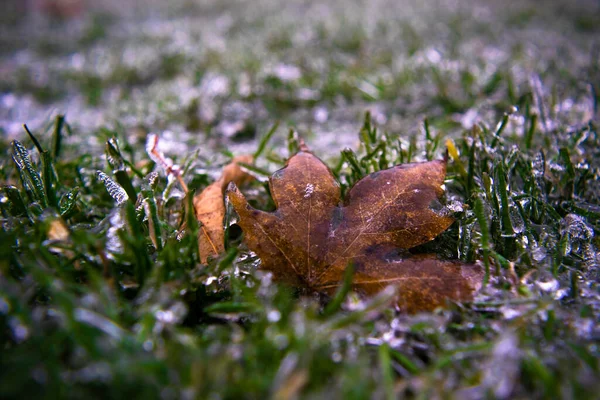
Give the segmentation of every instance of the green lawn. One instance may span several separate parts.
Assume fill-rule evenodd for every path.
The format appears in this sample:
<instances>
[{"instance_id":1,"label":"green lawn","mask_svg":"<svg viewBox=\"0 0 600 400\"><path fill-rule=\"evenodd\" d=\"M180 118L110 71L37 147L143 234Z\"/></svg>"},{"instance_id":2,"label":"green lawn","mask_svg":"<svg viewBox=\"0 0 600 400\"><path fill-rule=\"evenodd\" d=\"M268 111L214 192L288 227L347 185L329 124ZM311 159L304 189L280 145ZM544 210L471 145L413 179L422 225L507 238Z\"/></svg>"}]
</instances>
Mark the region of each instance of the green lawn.
<instances>
[{"instance_id":1,"label":"green lawn","mask_svg":"<svg viewBox=\"0 0 600 400\"><path fill-rule=\"evenodd\" d=\"M205 1L179 0L136 8L117 4L117 12L97 6L72 21L49 21L39 16L8 16L0 29L0 175L1 179L0 280L0 398L394 398L595 398L600 388L600 252L600 150L598 98L600 87L600 6L597 1L342 1ZM345 191L361 176L398 163L449 157L445 199L455 213L456 223L436 240L412 250L484 265L487 284L472 302L412 316L394 311L392 289L367 300L350 294L342 301L307 295L274 282L259 267L261 262L245 248L232 208L227 208L226 254L202 266L195 239L199 228L190 209L192 198L147 155L145 140L150 131L160 136L160 149L183 169L183 178L192 191L200 191L215 179L234 154L256 153L255 182L242 189L252 204L260 209L273 209L266 180L297 149L299 136L330 165Z\"/></svg>"}]
</instances>

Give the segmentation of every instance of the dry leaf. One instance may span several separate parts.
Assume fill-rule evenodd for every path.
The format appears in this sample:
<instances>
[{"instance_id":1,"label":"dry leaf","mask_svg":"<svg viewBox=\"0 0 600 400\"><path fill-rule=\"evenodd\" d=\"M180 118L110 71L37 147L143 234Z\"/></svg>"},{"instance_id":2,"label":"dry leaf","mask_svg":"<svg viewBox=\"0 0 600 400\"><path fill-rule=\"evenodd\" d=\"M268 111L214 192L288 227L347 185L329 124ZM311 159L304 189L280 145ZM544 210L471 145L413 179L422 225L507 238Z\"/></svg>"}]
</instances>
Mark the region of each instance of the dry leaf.
<instances>
[{"instance_id":1,"label":"dry leaf","mask_svg":"<svg viewBox=\"0 0 600 400\"><path fill-rule=\"evenodd\" d=\"M49 240L59 242L65 242L69 240L70 236L69 230L67 226L63 220L59 218L51 220L49 227L47 235Z\"/></svg>"},{"instance_id":2,"label":"dry leaf","mask_svg":"<svg viewBox=\"0 0 600 400\"><path fill-rule=\"evenodd\" d=\"M67 244L71 242L71 238L69 229L66 224L62 218L55 218L50 222L47 234L47 237L49 241L48 245L49 250L56 253L60 253L64 255L68 258L74 257L73 251L65 249L61 245ZM75 265L75 269L80 270L80 265L76 260Z\"/></svg>"},{"instance_id":3,"label":"dry leaf","mask_svg":"<svg viewBox=\"0 0 600 400\"><path fill-rule=\"evenodd\" d=\"M193 201L196 217L201 224L198 240L199 251L202 263L206 263L209 257L220 255L224 250L224 231L223 222L225 214L224 196L224 192L229 182L233 182L239 186L253 179L251 175L243 171L238 164L238 162L251 163L253 160L251 155L237 156L227 165L223 169L221 177L216 181L207 187L199 194L195 196Z\"/></svg>"},{"instance_id":4,"label":"dry leaf","mask_svg":"<svg viewBox=\"0 0 600 400\"><path fill-rule=\"evenodd\" d=\"M329 168L303 145L301 151L289 159L285 167L271 175L270 188L277 210L271 213L253 209L234 184L228 191L229 198L240 217L239 224L243 230L248 247L261 258L262 268L271 271L276 279L307 289L332 294L340 284L346 268L352 262L355 267L353 289L364 294L372 294L391 284L399 287L399 307L409 312L432 309L445 303L446 299L469 300L481 284L482 272L479 266L439 260L431 256L407 258L405 250L431 240L448 228L453 222L451 215L439 202L446 171L446 162L441 160L400 165L368 175L355 184L342 204L340 188Z\"/></svg>"}]
</instances>

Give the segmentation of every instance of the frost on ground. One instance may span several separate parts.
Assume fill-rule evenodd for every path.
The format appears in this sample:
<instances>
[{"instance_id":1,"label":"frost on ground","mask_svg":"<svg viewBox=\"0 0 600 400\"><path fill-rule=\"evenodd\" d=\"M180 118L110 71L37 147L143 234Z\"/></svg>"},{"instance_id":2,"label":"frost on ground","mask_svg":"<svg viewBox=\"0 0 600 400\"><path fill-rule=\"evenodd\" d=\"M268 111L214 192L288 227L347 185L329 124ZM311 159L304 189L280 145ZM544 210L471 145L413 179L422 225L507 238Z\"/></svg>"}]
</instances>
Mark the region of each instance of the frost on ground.
<instances>
[{"instance_id":1,"label":"frost on ground","mask_svg":"<svg viewBox=\"0 0 600 400\"><path fill-rule=\"evenodd\" d=\"M598 393L599 324L600 140L598 134L599 31L600 5L597 1L385 0L282 1L188 0L131 2L109 0L89 2L87 11L64 22L43 15L0 12L0 61L0 177L0 327L0 397L86 397L205 398L323 397L386 398L418 396L428 398L590 398ZM199 193L216 179L235 154L256 154L256 165L243 167L258 179L243 191L251 205L267 211L275 208L265 181L299 147L299 136L326 161L344 193L362 177L398 163L448 158L444 200L429 207L451 213L457 221L435 240L410 251L479 264L488 271L487 284L474 301L429 313L405 315L392 308L395 292L391 287L367 301L343 290L329 298L309 296L273 282L273 276L261 270L258 257L242 245L231 204L225 205L226 253L203 266L197 255L197 223L190 216L191 199L167 170L176 170L191 192ZM153 157L144 152L151 132L162 139ZM300 198L313 201L321 187L309 185L300 189ZM22 129L27 122L42 149ZM278 121L278 127L268 141L261 141Z\"/></svg>"}]
</instances>

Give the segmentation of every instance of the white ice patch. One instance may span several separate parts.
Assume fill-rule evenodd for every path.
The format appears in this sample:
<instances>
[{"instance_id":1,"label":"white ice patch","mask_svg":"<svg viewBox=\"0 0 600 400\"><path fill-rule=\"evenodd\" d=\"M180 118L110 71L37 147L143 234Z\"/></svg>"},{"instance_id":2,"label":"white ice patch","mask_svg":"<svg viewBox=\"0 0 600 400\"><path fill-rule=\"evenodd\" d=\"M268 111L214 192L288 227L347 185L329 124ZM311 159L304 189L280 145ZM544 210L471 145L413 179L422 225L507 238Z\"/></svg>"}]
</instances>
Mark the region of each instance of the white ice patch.
<instances>
[{"instance_id":1,"label":"white ice patch","mask_svg":"<svg viewBox=\"0 0 600 400\"><path fill-rule=\"evenodd\" d=\"M305 189L305 193L304 198L309 198L312 194L313 193L315 188L313 184L307 184L306 188Z\"/></svg>"},{"instance_id":2,"label":"white ice patch","mask_svg":"<svg viewBox=\"0 0 600 400\"><path fill-rule=\"evenodd\" d=\"M559 289L560 285L558 281L554 279L552 279L548 281L540 281L536 282L536 284L540 290L547 292L553 292Z\"/></svg>"},{"instance_id":3,"label":"white ice patch","mask_svg":"<svg viewBox=\"0 0 600 400\"><path fill-rule=\"evenodd\" d=\"M273 74L281 80L287 82L291 81L295 81L301 78L302 74L300 68L294 65L282 64L278 64L273 70Z\"/></svg>"}]
</instances>

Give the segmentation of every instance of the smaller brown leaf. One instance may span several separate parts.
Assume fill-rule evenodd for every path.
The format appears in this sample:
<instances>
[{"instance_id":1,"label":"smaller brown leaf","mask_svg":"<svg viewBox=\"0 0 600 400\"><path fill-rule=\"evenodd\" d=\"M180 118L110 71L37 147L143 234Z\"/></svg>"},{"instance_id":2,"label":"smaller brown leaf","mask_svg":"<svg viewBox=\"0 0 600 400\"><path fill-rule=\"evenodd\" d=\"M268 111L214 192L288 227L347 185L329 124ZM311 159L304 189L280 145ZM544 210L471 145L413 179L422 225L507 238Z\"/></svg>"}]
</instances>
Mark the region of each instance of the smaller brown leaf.
<instances>
[{"instance_id":1,"label":"smaller brown leaf","mask_svg":"<svg viewBox=\"0 0 600 400\"><path fill-rule=\"evenodd\" d=\"M224 191L229 183L233 182L237 185L241 185L252 180L252 176L241 169L238 162L247 163L252 163L253 159L251 155L236 156L232 161L223 168L221 177L207 187L199 194L195 196L193 201L196 218L201 224L198 240L199 251L202 263L206 263L209 257L219 256L224 250L224 233L223 222L225 214L224 195Z\"/></svg>"},{"instance_id":2,"label":"smaller brown leaf","mask_svg":"<svg viewBox=\"0 0 600 400\"><path fill-rule=\"evenodd\" d=\"M49 227L47 235L49 240L59 242L67 242L70 238L70 234L67 226L63 220L59 218L55 218L57 219L52 220Z\"/></svg>"},{"instance_id":3,"label":"smaller brown leaf","mask_svg":"<svg viewBox=\"0 0 600 400\"><path fill-rule=\"evenodd\" d=\"M71 250L65 249L63 245L66 244L71 243L71 234L66 224L62 218L58 217L59 218L52 219L49 224L47 233L47 237L50 242L48 248L53 252L62 254L68 258L72 258L75 254ZM79 270L80 266L77 260L74 265L75 269Z\"/></svg>"}]
</instances>

